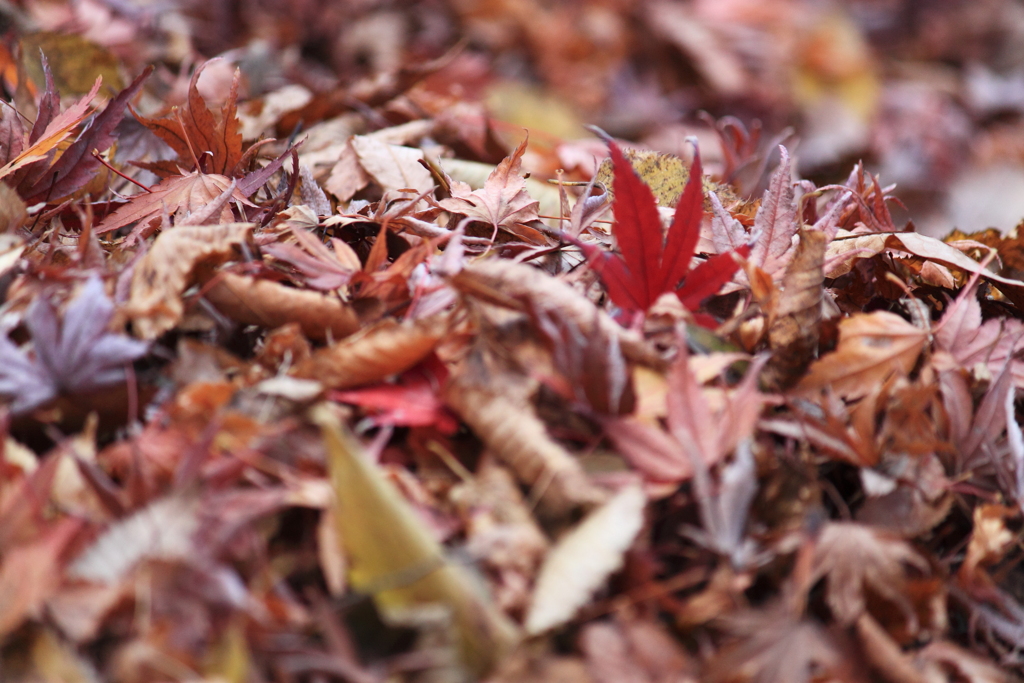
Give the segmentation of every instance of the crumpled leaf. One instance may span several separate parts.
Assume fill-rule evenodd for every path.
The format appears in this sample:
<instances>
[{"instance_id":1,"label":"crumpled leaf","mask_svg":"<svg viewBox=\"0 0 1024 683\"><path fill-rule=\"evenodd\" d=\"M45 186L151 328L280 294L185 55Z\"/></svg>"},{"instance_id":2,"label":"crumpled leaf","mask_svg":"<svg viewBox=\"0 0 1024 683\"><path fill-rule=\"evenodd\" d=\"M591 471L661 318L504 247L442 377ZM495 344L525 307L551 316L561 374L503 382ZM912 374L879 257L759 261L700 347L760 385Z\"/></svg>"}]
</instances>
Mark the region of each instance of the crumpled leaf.
<instances>
[{"instance_id":1,"label":"crumpled leaf","mask_svg":"<svg viewBox=\"0 0 1024 683\"><path fill-rule=\"evenodd\" d=\"M487 259L466 264L451 278L452 286L464 293L496 305L522 310L547 311L549 315L559 317L574 325L585 338L594 335L605 337L615 336L624 357L631 361L658 368L664 367L665 363L653 348L634 331L624 329L583 295L561 279L551 278L536 268L504 259Z\"/></svg>"},{"instance_id":2,"label":"crumpled leaf","mask_svg":"<svg viewBox=\"0 0 1024 683\"><path fill-rule=\"evenodd\" d=\"M822 314L823 282L824 278L823 263L827 236L818 230L802 230L800 234L799 243L787 267L775 317L769 329L768 340L773 353L766 367L764 378L770 386L789 387L798 380L817 353Z\"/></svg>"},{"instance_id":3,"label":"crumpled leaf","mask_svg":"<svg viewBox=\"0 0 1024 683\"><path fill-rule=\"evenodd\" d=\"M438 203L447 210L472 218L493 227L495 231L501 229L517 234L516 226L538 218L538 203L526 192L526 180L521 173L522 159L528 141L528 137L491 172L483 188L472 192L469 185L460 181L452 181L450 191L452 196Z\"/></svg>"},{"instance_id":4,"label":"crumpled leaf","mask_svg":"<svg viewBox=\"0 0 1024 683\"><path fill-rule=\"evenodd\" d=\"M197 268L211 269L230 258L251 236L253 225L246 223L227 223L213 226L188 226L175 228L159 235L143 258L135 267L126 314L132 319L135 332L144 339L154 339L180 322L185 310L182 295L194 282Z\"/></svg>"},{"instance_id":5,"label":"crumpled leaf","mask_svg":"<svg viewBox=\"0 0 1024 683\"><path fill-rule=\"evenodd\" d=\"M25 317L25 322L32 337L33 357L13 344L5 335L0 337L0 393L14 399L10 408L15 412L26 412L47 402L62 393L80 393L118 382L124 378L124 365L144 355L148 349L148 343L108 332L107 327L114 313L114 305L106 295L101 280L95 275L88 279L77 296L67 306L62 322L58 321L54 306L44 297L35 298Z\"/></svg>"},{"instance_id":6,"label":"crumpled leaf","mask_svg":"<svg viewBox=\"0 0 1024 683\"><path fill-rule=\"evenodd\" d=\"M607 499L604 490L592 483L578 461L548 434L545 424L536 414L530 400L536 384L516 374L489 368L488 358L475 349L463 363L454 368L443 395L447 403L500 460L509 466L521 483L539 491L542 511L550 517L563 518L575 510L590 507Z\"/></svg>"},{"instance_id":7,"label":"crumpled leaf","mask_svg":"<svg viewBox=\"0 0 1024 683\"><path fill-rule=\"evenodd\" d=\"M539 572L532 602L525 621L526 632L537 635L568 622L590 598L623 563L623 556L643 527L646 498L640 487L633 485L625 488L587 516L580 524L560 539L549 552Z\"/></svg>"},{"instance_id":8,"label":"crumpled leaf","mask_svg":"<svg viewBox=\"0 0 1024 683\"><path fill-rule=\"evenodd\" d=\"M313 291L298 289L265 279L260 279L228 272L217 272L204 296L220 312L239 323L259 325L271 329L280 327L291 322L299 323L304 335L315 340L322 340L330 336L337 340L360 330L360 320L354 309L336 297Z\"/></svg>"},{"instance_id":9,"label":"crumpled leaf","mask_svg":"<svg viewBox=\"0 0 1024 683\"><path fill-rule=\"evenodd\" d=\"M292 373L296 377L314 379L330 388L345 389L375 382L410 369L430 354L445 335L450 333L451 319L446 312L434 316L413 321L400 322L388 319L366 328L359 333L330 346L315 351L311 357L298 365Z\"/></svg>"}]
</instances>

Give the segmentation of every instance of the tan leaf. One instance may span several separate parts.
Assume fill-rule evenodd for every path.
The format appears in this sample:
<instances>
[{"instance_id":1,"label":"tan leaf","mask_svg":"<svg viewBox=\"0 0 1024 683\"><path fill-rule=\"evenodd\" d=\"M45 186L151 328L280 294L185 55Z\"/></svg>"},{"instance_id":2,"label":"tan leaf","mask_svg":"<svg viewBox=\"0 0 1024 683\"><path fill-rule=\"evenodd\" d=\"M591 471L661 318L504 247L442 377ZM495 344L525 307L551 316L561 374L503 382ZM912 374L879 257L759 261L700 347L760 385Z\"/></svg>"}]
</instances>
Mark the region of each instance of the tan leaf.
<instances>
[{"instance_id":1,"label":"tan leaf","mask_svg":"<svg viewBox=\"0 0 1024 683\"><path fill-rule=\"evenodd\" d=\"M383 321L331 346L315 351L309 359L297 365L293 374L298 377L316 380L327 387L341 389L372 383L408 370L427 356L450 330L451 320L447 313L417 320L401 322L390 319Z\"/></svg>"},{"instance_id":2,"label":"tan leaf","mask_svg":"<svg viewBox=\"0 0 1024 683\"><path fill-rule=\"evenodd\" d=\"M353 136L351 143L362 167L384 190L414 189L418 193L427 192L435 186L431 172L418 162L424 158L422 150L390 144L368 136Z\"/></svg>"},{"instance_id":3,"label":"tan leaf","mask_svg":"<svg viewBox=\"0 0 1024 683\"><path fill-rule=\"evenodd\" d=\"M132 319L136 334L145 339L154 339L175 326L185 313L182 295L195 281L197 268L212 268L229 259L243 243L249 240L253 225L245 223L227 223L218 225L178 227L160 234L147 253L135 267L126 314Z\"/></svg>"},{"instance_id":4,"label":"tan leaf","mask_svg":"<svg viewBox=\"0 0 1024 683\"><path fill-rule=\"evenodd\" d=\"M826 577L825 599L834 617L843 624L853 624L867 609L867 593L880 597L901 609L908 621L917 624L914 609L907 595L909 569L927 573L929 566L927 561L904 540L866 525L849 522L829 522L822 531L814 549L814 580Z\"/></svg>"},{"instance_id":5,"label":"tan leaf","mask_svg":"<svg viewBox=\"0 0 1024 683\"><path fill-rule=\"evenodd\" d=\"M623 489L599 508L592 512L576 527L559 540L546 557L539 573L531 607L526 617L525 627L528 633L538 634L561 625L572 619L575 614L623 563L623 556L643 527L646 498L640 487L635 485Z\"/></svg>"},{"instance_id":6,"label":"tan leaf","mask_svg":"<svg viewBox=\"0 0 1024 683\"><path fill-rule=\"evenodd\" d=\"M553 517L562 517L580 507L587 507L604 500L607 494L591 482L576 459L548 435L545 424L537 417L529 399L534 386L520 376L509 373L492 374L484 368L482 360L475 355L454 370L444 393L445 400L498 458L512 469L519 481L542 492L540 503L544 512Z\"/></svg>"},{"instance_id":7,"label":"tan leaf","mask_svg":"<svg viewBox=\"0 0 1024 683\"><path fill-rule=\"evenodd\" d=\"M823 261L827 238L823 232L812 230L803 230L794 255L787 268L775 318L768 332L769 345L773 352L762 376L769 386L788 387L797 381L816 354L822 315L823 280Z\"/></svg>"},{"instance_id":8,"label":"tan leaf","mask_svg":"<svg viewBox=\"0 0 1024 683\"><path fill-rule=\"evenodd\" d=\"M291 322L298 323L307 337L316 340L323 340L330 334L336 339L345 337L360 329L359 317L351 307L334 296L306 290L301 290L270 281L229 273L217 273L216 282L205 294L207 300L226 316L242 324L254 324L269 328L276 328Z\"/></svg>"},{"instance_id":9,"label":"tan leaf","mask_svg":"<svg viewBox=\"0 0 1024 683\"><path fill-rule=\"evenodd\" d=\"M524 140L510 156L503 160L491 173L482 189L471 192L469 185L453 180L450 190L452 196L440 202L441 206L448 210L477 220L493 227L515 232L515 226L538 218L538 202L532 199L526 190L526 180L521 173L522 159L528 140Z\"/></svg>"},{"instance_id":10,"label":"tan leaf","mask_svg":"<svg viewBox=\"0 0 1024 683\"><path fill-rule=\"evenodd\" d=\"M927 339L928 333L892 313L880 310L865 314L858 314L841 321L839 327L840 341L835 350L812 364L809 372L797 386L798 391L811 393L830 386L838 395L851 399L863 396L893 373L905 375L912 370Z\"/></svg>"}]
</instances>

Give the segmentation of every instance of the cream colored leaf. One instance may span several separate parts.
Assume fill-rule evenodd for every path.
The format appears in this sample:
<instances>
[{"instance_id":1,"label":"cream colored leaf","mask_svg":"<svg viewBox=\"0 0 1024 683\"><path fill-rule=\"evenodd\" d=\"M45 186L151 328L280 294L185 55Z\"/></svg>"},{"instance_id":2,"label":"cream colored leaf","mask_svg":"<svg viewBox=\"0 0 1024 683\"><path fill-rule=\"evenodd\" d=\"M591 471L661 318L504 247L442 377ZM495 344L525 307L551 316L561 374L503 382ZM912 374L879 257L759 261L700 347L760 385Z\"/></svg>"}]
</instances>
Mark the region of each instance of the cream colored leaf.
<instances>
[{"instance_id":1,"label":"cream colored leaf","mask_svg":"<svg viewBox=\"0 0 1024 683\"><path fill-rule=\"evenodd\" d=\"M435 186L431 173L418 162L424 158L422 150L397 145L389 144L368 136L353 136L351 143L363 169L385 190L413 189L420 193L427 192Z\"/></svg>"},{"instance_id":2,"label":"cream colored leaf","mask_svg":"<svg viewBox=\"0 0 1024 683\"><path fill-rule=\"evenodd\" d=\"M525 621L527 633L538 634L561 625L572 619L575 614L623 563L623 556L643 527L646 498L640 487L633 485L622 490L601 507L590 514L552 548L540 570L531 606Z\"/></svg>"},{"instance_id":3,"label":"cream colored leaf","mask_svg":"<svg viewBox=\"0 0 1024 683\"><path fill-rule=\"evenodd\" d=\"M194 552L193 536L199 527L198 507L196 501L180 497L170 497L156 501L133 515L112 525L70 565L66 574L71 578L107 584L113 584L119 581L137 564L146 559L176 559L188 557Z\"/></svg>"}]
</instances>

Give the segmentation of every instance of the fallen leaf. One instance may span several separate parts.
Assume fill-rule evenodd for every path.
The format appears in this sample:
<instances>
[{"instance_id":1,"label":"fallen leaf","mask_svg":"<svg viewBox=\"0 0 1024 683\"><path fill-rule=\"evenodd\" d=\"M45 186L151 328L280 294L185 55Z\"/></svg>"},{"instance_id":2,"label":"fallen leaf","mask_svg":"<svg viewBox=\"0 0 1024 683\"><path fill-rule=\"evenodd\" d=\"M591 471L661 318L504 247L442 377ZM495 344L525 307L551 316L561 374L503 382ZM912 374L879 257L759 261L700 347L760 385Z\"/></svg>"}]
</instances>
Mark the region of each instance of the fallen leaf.
<instances>
[{"instance_id":1,"label":"fallen leaf","mask_svg":"<svg viewBox=\"0 0 1024 683\"><path fill-rule=\"evenodd\" d=\"M188 87L188 99L184 109L173 108L169 116L160 120L137 116L138 120L171 147L179 155L176 164L197 173L218 174L233 177L240 175L243 158L243 140L240 130L241 124L237 116L237 98L240 74L236 71L229 91L218 117L211 111L197 87L200 76L212 60L204 63L195 69Z\"/></svg>"},{"instance_id":2,"label":"fallen leaf","mask_svg":"<svg viewBox=\"0 0 1024 683\"><path fill-rule=\"evenodd\" d=\"M578 242L591 265L604 283L613 302L627 312L646 312L662 293L673 292L691 310L697 309L703 299L715 294L740 265L733 252L714 255L691 272L691 262L699 237L703 213L702 174L699 153L695 152L694 160L686 186L676 208L672 223L664 238L656 201L650 188L638 177L618 146L609 139L609 147L615 171L613 212L615 216L613 232L622 257L607 254L595 245ZM745 245L734 251L737 256L749 254L749 247Z\"/></svg>"},{"instance_id":3,"label":"fallen leaf","mask_svg":"<svg viewBox=\"0 0 1024 683\"><path fill-rule=\"evenodd\" d=\"M136 333L144 339L155 339L178 324L184 315L185 307L182 297L185 291L197 281L197 270L202 269L211 270L238 253L243 244L251 241L252 223L227 223L218 225L178 227L160 234L135 268L132 279L131 292L126 311Z\"/></svg>"},{"instance_id":4,"label":"fallen leaf","mask_svg":"<svg viewBox=\"0 0 1024 683\"><path fill-rule=\"evenodd\" d=\"M26 325L32 334L34 357L19 349L4 335L0 335L0 356L5 360L0 366L0 394L14 398L11 409L16 412L28 411L45 403L62 393L81 393L121 381L125 376L125 365L144 355L148 349L148 343L109 333L107 327L114 313L114 304L107 298L101 280L95 276L88 279L79 293L66 308L62 322L58 322L54 306L43 296L34 300L25 317Z\"/></svg>"},{"instance_id":5,"label":"fallen leaf","mask_svg":"<svg viewBox=\"0 0 1024 683\"><path fill-rule=\"evenodd\" d=\"M812 363L808 374L798 383L796 390L803 393L815 392L827 388L848 399L855 399L869 392L894 373L906 375L913 369L927 339L928 331L918 328L897 315L883 311L852 315L839 322L839 343L835 350Z\"/></svg>"},{"instance_id":6,"label":"fallen leaf","mask_svg":"<svg viewBox=\"0 0 1024 683\"><path fill-rule=\"evenodd\" d=\"M128 202L107 216L96 228L96 234L101 235L135 223L145 226L165 215L181 213L183 217L202 210L232 186L232 180L226 176L194 172L189 174L167 178L151 188L149 192L142 192L130 198ZM232 210L226 205L219 215L219 221L226 223L233 221ZM237 201L246 202L241 190L236 189L233 198Z\"/></svg>"},{"instance_id":7,"label":"fallen leaf","mask_svg":"<svg viewBox=\"0 0 1024 683\"><path fill-rule=\"evenodd\" d=\"M371 593L385 617L397 622L414 607L439 605L451 611L463 665L475 676L485 676L519 639L514 625L491 605L484 595L474 590L473 581L462 567L446 560L442 549L408 504L375 466L368 461L353 436L343 431L336 417L323 407L312 414L323 433L331 478L335 493L334 509L340 537L340 545L345 548L350 561L348 576L354 589Z\"/></svg>"},{"instance_id":8,"label":"fallen leaf","mask_svg":"<svg viewBox=\"0 0 1024 683\"><path fill-rule=\"evenodd\" d=\"M384 320L328 347L315 351L311 357L297 366L292 374L297 377L317 380L325 386L336 389L345 389L373 383L408 370L427 357L450 330L451 320L448 314L440 314L429 318L402 322Z\"/></svg>"},{"instance_id":9,"label":"fallen leaf","mask_svg":"<svg viewBox=\"0 0 1024 683\"><path fill-rule=\"evenodd\" d=\"M113 524L69 565L67 573L70 578L110 585L120 582L140 562L151 559L185 559L195 552L194 536L200 527L197 501L179 496L159 499L130 516Z\"/></svg>"},{"instance_id":10,"label":"fallen leaf","mask_svg":"<svg viewBox=\"0 0 1024 683\"><path fill-rule=\"evenodd\" d=\"M60 582L61 556L82 527L83 521L72 518L64 518L51 525L30 543L12 548L5 552L0 569L0 637L7 637L28 618L39 618L45 602L57 589Z\"/></svg>"},{"instance_id":11,"label":"fallen leaf","mask_svg":"<svg viewBox=\"0 0 1024 683\"><path fill-rule=\"evenodd\" d=\"M532 602L525 621L526 631L531 634L538 634L555 628L571 620L579 610L623 563L623 556L643 527L646 498L638 485L625 488L587 516L581 523L556 542L545 559L539 572Z\"/></svg>"},{"instance_id":12,"label":"fallen leaf","mask_svg":"<svg viewBox=\"0 0 1024 683\"><path fill-rule=\"evenodd\" d=\"M419 163L424 157L422 150L396 145L388 144L370 136L353 136L351 143L362 167L370 177L385 190L395 190L410 189L419 194L431 191L434 186L433 178L429 170Z\"/></svg>"},{"instance_id":13,"label":"fallen leaf","mask_svg":"<svg viewBox=\"0 0 1024 683\"><path fill-rule=\"evenodd\" d=\"M910 571L927 574L930 569L926 560L906 541L868 526L849 522L830 522L823 529L815 546L813 578L826 578L825 599L834 617L842 624L852 624L867 611L869 594L880 598L896 606L915 630L917 622L914 606L907 596Z\"/></svg>"},{"instance_id":14,"label":"fallen leaf","mask_svg":"<svg viewBox=\"0 0 1024 683\"><path fill-rule=\"evenodd\" d=\"M549 435L544 424L536 414L529 399L534 387L531 383L511 373L495 374L478 352L474 352L461 366L454 368L443 395L447 403L500 460L511 468L520 482L536 489L540 496L540 504L547 515L557 518L563 517L580 508L587 508L605 500L606 493L591 482L578 461Z\"/></svg>"},{"instance_id":15,"label":"fallen leaf","mask_svg":"<svg viewBox=\"0 0 1024 683\"><path fill-rule=\"evenodd\" d=\"M768 331L769 345L773 353L765 368L764 379L768 385L786 388L797 382L817 354L822 315L823 281L823 261L826 245L826 234L813 230L802 230L793 257L786 269L775 317Z\"/></svg>"},{"instance_id":16,"label":"fallen leaf","mask_svg":"<svg viewBox=\"0 0 1024 683\"><path fill-rule=\"evenodd\" d=\"M524 139L512 154L504 160L491 173L482 189L474 191L465 183L453 181L450 189L451 197L440 201L440 206L452 212L472 218L492 227L495 231L502 229L518 234L517 226L536 219L538 215L538 202L532 199L525 189L526 181L522 174L522 159L528 140Z\"/></svg>"},{"instance_id":17,"label":"fallen leaf","mask_svg":"<svg viewBox=\"0 0 1024 683\"><path fill-rule=\"evenodd\" d=\"M206 298L219 312L240 323L258 325L268 328L276 328L292 322L298 323L306 336L315 340L323 340L329 335L336 339L347 337L360 329L360 322L357 313L347 304L335 297L316 292L298 289L267 280L220 271L205 294Z\"/></svg>"}]
</instances>

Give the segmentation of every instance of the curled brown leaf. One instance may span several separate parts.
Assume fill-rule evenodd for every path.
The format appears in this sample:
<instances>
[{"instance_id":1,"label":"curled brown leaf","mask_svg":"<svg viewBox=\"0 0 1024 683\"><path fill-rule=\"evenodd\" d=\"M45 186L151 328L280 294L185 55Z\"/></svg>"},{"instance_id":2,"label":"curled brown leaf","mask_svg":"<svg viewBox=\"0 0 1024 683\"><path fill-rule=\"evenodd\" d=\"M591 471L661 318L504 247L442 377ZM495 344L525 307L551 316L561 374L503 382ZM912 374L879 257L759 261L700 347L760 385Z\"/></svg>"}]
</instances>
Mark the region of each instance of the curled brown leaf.
<instances>
[{"instance_id":1,"label":"curled brown leaf","mask_svg":"<svg viewBox=\"0 0 1024 683\"><path fill-rule=\"evenodd\" d=\"M223 314L239 323L274 328L293 322L300 324L304 334L311 339L324 340L329 334L335 338L345 337L360 329L360 321L355 311L348 305L336 297L311 291L297 289L274 282L231 273L221 273L216 276L216 281L205 294L207 300Z\"/></svg>"},{"instance_id":2,"label":"curled brown leaf","mask_svg":"<svg viewBox=\"0 0 1024 683\"><path fill-rule=\"evenodd\" d=\"M408 370L425 358L450 331L452 318L446 313L412 321L384 320L358 334L319 350L295 368L294 375L301 378L314 379L329 387L340 389L369 384Z\"/></svg>"}]
</instances>

